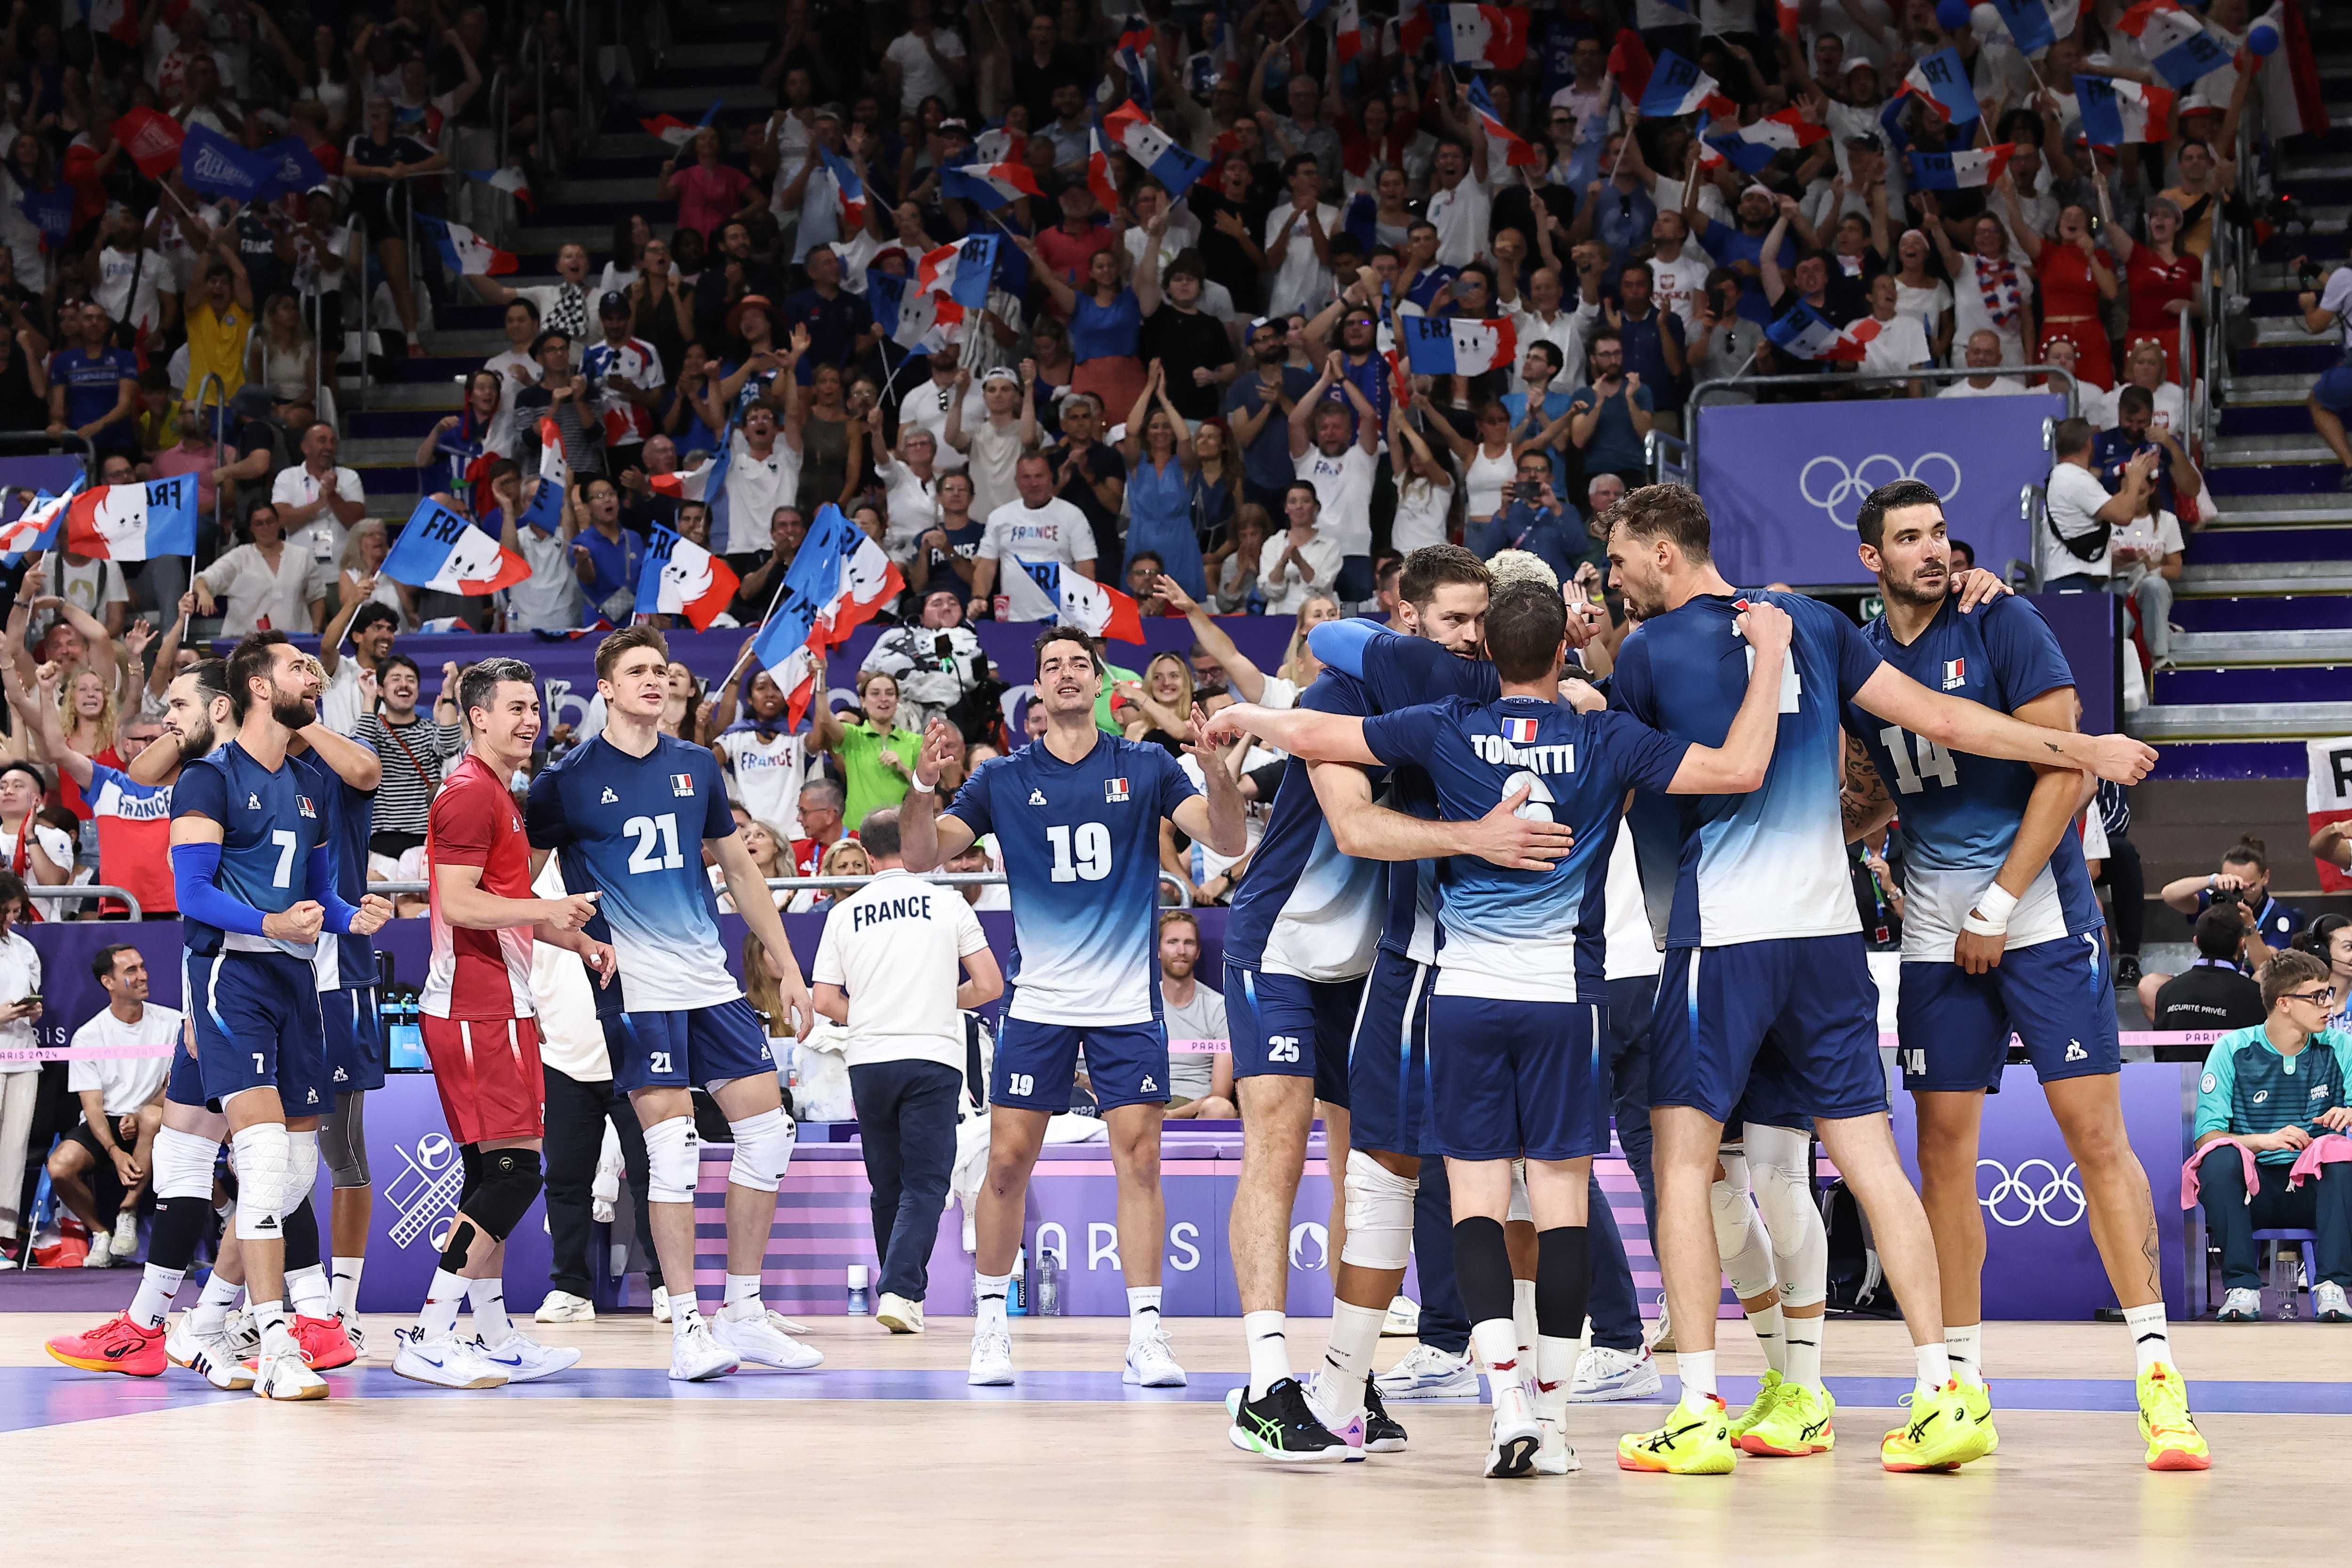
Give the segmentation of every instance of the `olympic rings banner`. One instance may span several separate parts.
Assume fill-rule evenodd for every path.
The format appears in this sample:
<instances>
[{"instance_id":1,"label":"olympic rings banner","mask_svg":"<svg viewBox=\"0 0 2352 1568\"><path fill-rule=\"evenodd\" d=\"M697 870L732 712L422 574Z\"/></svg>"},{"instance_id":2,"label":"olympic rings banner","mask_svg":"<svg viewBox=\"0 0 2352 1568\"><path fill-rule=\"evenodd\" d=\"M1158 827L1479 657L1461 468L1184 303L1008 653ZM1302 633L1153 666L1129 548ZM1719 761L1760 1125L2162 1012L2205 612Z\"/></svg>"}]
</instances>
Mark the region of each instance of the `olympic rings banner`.
<instances>
[{"instance_id":1,"label":"olympic rings banner","mask_svg":"<svg viewBox=\"0 0 2352 1568\"><path fill-rule=\"evenodd\" d=\"M1943 495L1950 533L1972 545L1979 563L1997 570L2010 559L2032 560L2031 527L2021 513L2024 489L2045 485L2052 460L2043 434L2046 423L2065 417L2064 398L2053 393L1974 398L1863 400L1831 404L1702 406L1696 413L1696 484L1712 517L1715 558L1727 578L1742 586L1780 581L1801 586L1870 583L1857 557L1856 515L1871 490L1897 479L1916 479Z\"/></svg>"}]
</instances>

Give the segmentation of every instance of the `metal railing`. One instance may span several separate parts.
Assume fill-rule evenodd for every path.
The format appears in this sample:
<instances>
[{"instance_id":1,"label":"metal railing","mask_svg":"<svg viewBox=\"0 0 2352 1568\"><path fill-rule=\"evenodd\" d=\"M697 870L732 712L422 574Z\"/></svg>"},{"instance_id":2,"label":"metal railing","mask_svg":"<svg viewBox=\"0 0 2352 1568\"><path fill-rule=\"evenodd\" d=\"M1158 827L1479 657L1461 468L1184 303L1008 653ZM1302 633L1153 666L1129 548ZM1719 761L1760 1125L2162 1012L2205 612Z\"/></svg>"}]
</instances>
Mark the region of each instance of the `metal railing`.
<instances>
[{"instance_id":1,"label":"metal railing","mask_svg":"<svg viewBox=\"0 0 2352 1568\"><path fill-rule=\"evenodd\" d=\"M78 899L110 897L120 900L127 906L129 921L141 921L144 920L143 910L137 897L122 887L98 883L50 885L35 885L27 883L23 889L26 896L37 899Z\"/></svg>"},{"instance_id":2,"label":"metal railing","mask_svg":"<svg viewBox=\"0 0 2352 1568\"><path fill-rule=\"evenodd\" d=\"M1654 428L1645 437L1644 448L1645 464L1652 483L1670 483L1696 489L1690 441Z\"/></svg>"}]
</instances>

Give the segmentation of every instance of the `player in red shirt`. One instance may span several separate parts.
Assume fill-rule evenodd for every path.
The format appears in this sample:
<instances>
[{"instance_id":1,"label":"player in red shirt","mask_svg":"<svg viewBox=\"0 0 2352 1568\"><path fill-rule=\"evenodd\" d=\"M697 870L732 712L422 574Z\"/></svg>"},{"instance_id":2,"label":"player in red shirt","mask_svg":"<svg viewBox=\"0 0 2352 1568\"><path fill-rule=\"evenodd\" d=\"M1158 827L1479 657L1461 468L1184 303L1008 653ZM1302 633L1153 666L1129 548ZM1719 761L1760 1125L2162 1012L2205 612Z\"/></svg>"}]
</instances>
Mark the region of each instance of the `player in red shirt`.
<instances>
[{"instance_id":1,"label":"player in red shirt","mask_svg":"<svg viewBox=\"0 0 2352 1568\"><path fill-rule=\"evenodd\" d=\"M509 782L527 763L542 722L533 670L520 660L499 658L476 664L459 675L458 696L471 743L431 805L426 842L433 954L422 997L422 1032L453 1139L461 1148L467 1181L416 1328L399 1332L394 1373L440 1387L479 1388L543 1377L575 1363L579 1351L541 1346L512 1326L502 1303L503 1242L540 1193L543 1089L530 983L533 935L577 952L604 984L615 973L612 950L583 932L594 912L594 893L545 900L531 897L530 849ZM457 1313L470 1294L478 1336L461 1341L456 1331Z\"/></svg>"}]
</instances>

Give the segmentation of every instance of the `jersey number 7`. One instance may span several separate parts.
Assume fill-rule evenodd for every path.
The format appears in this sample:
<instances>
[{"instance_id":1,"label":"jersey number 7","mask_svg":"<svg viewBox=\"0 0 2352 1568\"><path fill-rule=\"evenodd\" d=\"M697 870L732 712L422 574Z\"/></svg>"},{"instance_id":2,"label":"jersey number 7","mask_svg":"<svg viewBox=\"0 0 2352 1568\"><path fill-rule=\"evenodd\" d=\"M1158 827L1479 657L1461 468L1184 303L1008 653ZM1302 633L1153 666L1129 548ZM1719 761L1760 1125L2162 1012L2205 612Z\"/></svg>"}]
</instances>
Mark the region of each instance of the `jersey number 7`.
<instances>
[{"instance_id":1,"label":"jersey number 7","mask_svg":"<svg viewBox=\"0 0 2352 1568\"><path fill-rule=\"evenodd\" d=\"M1950 752L1927 737L1909 735L1898 726L1889 726L1881 731L1879 738L1893 760L1898 793L1907 795L1922 793L1926 779L1932 778L1948 787L1958 785L1957 765ZM1916 761L1915 772L1913 755L1915 746Z\"/></svg>"}]
</instances>

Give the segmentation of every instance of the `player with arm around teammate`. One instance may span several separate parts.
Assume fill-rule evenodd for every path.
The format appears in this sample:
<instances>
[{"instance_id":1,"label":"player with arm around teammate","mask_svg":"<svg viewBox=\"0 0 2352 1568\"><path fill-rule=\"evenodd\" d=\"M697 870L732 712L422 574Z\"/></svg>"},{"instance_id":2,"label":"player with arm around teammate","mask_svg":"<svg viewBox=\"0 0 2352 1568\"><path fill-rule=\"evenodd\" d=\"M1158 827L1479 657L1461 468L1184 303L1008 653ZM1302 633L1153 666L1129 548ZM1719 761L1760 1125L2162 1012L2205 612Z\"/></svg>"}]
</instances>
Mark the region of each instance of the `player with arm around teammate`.
<instances>
[{"instance_id":1,"label":"player with arm around teammate","mask_svg":"<svg viewBox=\"0 0 2352 1568\"><path fill-rule=\"evenodd\" d=\"M1160 1014L1156 953L1159 831L1162 818L1223 854L1238 857L1245 847L1245 806L1236 782L1201 737L1199 715L1189 747L1201 761L1208 793L1198 791L1164 750L1100 732L1093 717L1104 669L1084 633L1057 626L1035 641L1035 694L1047 726L1042 738L973 772L945 813L938 811L937 783L958 742L941 721L931 724L899 820L904 867L916 875L937 868L990 832L996 834L1012 893L1016 943L1007 977L1012 992L995 1051L991 1089L991 1152L978 1204L975 1268L980 1297L969 1378L974 1385L1009 1384L1013 1378L1005 1301L1028 1183L1050 1115L1067 1110L1081 1045L1118 1177L1118 1244L1131 1315L1125 1380L1145 1386L1182 1386L1186 1376L1169 1351L1160 1312L1165 1208L1158 1173L1169 1052Z\"/></svg>"},{"instance_id":2,"label":"player with arm around teammate","mask_svg":"<svg viewBox=\"0 0 2352 1568\"><path fill-rule=\"evenodd\" d=\"M2120 1052L2102 919L2075 828L2093 783L2077 768L1990 759L1935 744L1857 710L1848 710L1847 785L1849 837L1869 834L1898 813L1906 897L1897 1024L1900 1061L1916 1108L1922 1196L1937 1248L1948 1356L1963 1388L1981 1388L1981 1272L1987 1246L1976 1171L1985 1094L1999 1088L2011 1031L2022 1040L2083 1182L2092 1231L2135 1343L2142 1436L2151 1469L2206 1469L2211 1461L2169 1352L2149 1180L2128 1140L2120 1102ZM1940 497L1914 479L1874 490L1858 513L1859 556L1878 579L1887 612L1862 633L1893 668L1923 682L2054 730L2073 730L2079 706L2068 661L2039 612L2023 601L1995 602L1966 616L1946 602L1950 555Z\"/></svg>"},{"instance_id":3,"label":"player with arm around teammate","mask_svg":"<svg viewBox=\"0 0 2352 1568\"><path fill-rule=\"evenodd\" d=\"M803 1034L812 1020L807 989L764 881L738 835L715 756L657 730L667 691L668 647L657 629L639 625L611 634L597 647L598 691L607 704L605 728L533 778L525 823L534 850L560 850L567 889L601 895L587 934L612 944L627 1009L606 1023L616 1057L615 1087L628 1095L646 1131L653 1237L671 1294L674 1380L702 1381L733 1373L743 1360L781 1370L806 1370L823 1355L792 1339L772 1322L761 1296L761 1268L775 1214L775 1194L795 1141L762 1026L728 968L713 890L700 865L702 850L716 858L730 898L767 952L792 1027ZM706 1322L694 1292L694 1195L700 1166L688 1086L699 1081L730 1123L735 1148L728 1185L725 1302L717 1321Z\"/></svg>"},{"instance_id":4,"label":"player with arm around teammate","mask_svg":"<svg viewBox=\"0 0 2352 1568\"><path fill-rule=\"evenodd\" d=\"M508 783L527 763L541 729L540 701L531 667L509 658L472 664L458 678L457 697L469 736L468 748L434 798L426 825L432 952L421 1001L423 1036L450 1131L464 1162L467 1180L416 1327L399 1332L394 1373L437 1387L478 1388L541 1378L576 1363L579 1351L541 1346L514 1326L505 1314L500 1283L504 1243L541 1191L543 1086L530 979L533 938L574 951L602 982L611 983L612 949L581 933L596 909L594 892L546 900L532 897L529 838ZM457 1337L457 1313L471 1294L478 1333L471 1342Z\"/></svg>"}]
</instances>

